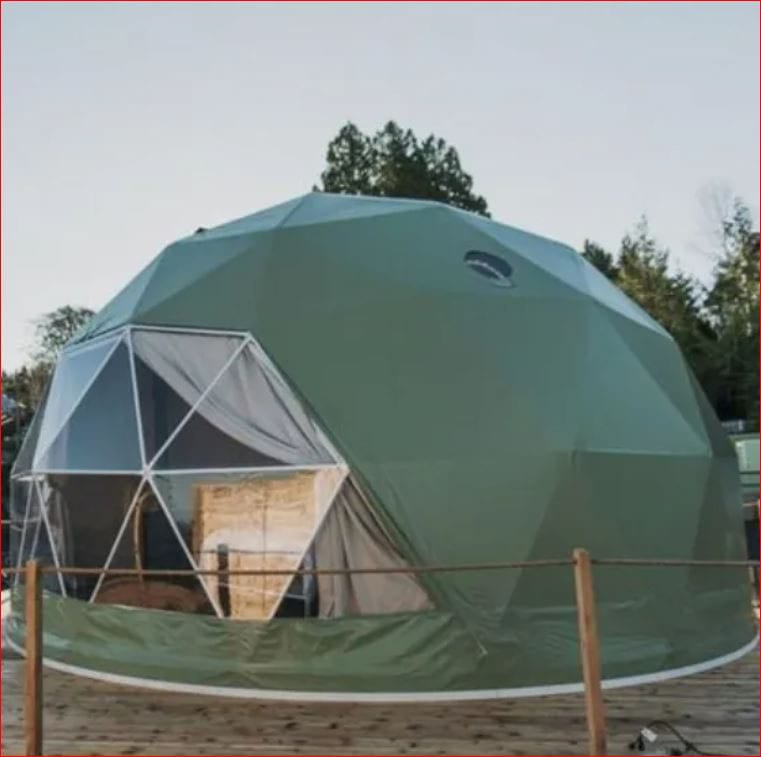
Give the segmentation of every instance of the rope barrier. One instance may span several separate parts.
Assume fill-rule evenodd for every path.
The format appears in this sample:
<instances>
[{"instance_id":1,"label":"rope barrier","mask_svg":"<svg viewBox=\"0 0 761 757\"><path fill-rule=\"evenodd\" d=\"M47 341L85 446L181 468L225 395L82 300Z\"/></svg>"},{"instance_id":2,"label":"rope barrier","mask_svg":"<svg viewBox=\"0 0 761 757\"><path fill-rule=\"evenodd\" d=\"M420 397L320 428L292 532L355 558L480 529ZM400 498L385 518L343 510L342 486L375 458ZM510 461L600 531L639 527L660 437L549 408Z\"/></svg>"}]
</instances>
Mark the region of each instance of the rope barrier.
<instances>
[{"instance_id":1,"label":"rope barrier","mask_svg":"<svg viewBox=\"0 0 761 757\"><path fill-rule=\"evenodd\" d=\"M759 567L759 561L747 560L705 560L671 559L607 558L592 558L592 564L602 566L632 566L657 567Z\"/></svg>"},{"instance_id":2,"label":"rope barrier","mask_svg":"<svg viewBox=\"0 0 761 757\"><path fill-rule=\"evenodd\" d=\"M160 577L219 576L281 576L308 575L409 574L482 571L566 566L575 564L572 559L549 559L542 560L453 565L353 568L288 569L222 570L110 568L106 570L100 568L40 566L42 574L80 575L106 575ZM749 568L758 567L760 562L751 560L700 560L678 559L614 558L592 558L592 564L598 566L626 567L698 567ZM25 572L25 568L2 568L2 574L9 576Z\"/></svg>"},{"instance_id":3,"label":"rope barrier","mask_svg":"<svg viewBox=\"0 0 761 757\"><path fill-rule=\"evenodd\" d=\"M99 568L89 568L42 566L41 572L47 574L97 575L148 576L161 577L176 576L180 577L195 576L219 576L316 575L392 574L424 573L498 570L503 569L518 569L534 567L553 567L573 565L573 559L563 559L456 565L412 566L385 568L288 569L226 570L161 569L110 568L105 570ZM25 568L4 568L3 573L7 575L21 574L25 573Z\"/></svg>"}]
</instances>

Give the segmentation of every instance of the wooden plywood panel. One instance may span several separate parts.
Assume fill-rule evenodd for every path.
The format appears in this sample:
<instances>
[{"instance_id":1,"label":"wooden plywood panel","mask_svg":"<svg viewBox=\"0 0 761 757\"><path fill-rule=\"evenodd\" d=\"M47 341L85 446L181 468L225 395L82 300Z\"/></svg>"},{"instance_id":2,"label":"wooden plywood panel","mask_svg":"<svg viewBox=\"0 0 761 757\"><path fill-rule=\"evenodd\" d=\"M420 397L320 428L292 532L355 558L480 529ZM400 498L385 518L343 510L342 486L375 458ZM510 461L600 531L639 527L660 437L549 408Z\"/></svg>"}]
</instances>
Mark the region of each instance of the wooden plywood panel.
<instances>
[{"instance_id":1,"label":"wooden plywood panel","mask_svg":"<svg viewBox=\"0 0 761 757\"><path fill-rule=\"evenodd\" d=\"M195 515L193 532L194 552L201 567L211 569L217 568L216 550L221 544L229 548L228 570L281 570L296 571L329 504L330 497L344 474L339 470L324 470L259 477L233 483L195 484ZM273 616L293 577L291 573L284 575L252 576L233 576L229 580L230 617L243 619L268 619ZM219 598L219 583L216 577L209 577L209 589Z\"/></svg>"}]
</instances>

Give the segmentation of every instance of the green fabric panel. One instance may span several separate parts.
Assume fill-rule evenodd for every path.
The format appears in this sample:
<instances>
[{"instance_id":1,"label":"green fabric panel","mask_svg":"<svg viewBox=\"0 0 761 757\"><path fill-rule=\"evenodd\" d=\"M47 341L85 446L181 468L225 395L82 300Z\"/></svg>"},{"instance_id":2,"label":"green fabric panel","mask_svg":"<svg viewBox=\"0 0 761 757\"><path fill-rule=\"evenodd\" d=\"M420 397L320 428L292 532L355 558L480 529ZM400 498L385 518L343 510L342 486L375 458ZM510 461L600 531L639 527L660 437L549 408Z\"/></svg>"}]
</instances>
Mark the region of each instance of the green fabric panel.
<instances>
[{"instance_id":1,"label":"green fabric panel","mask_svg":"<svg viewBox=\"0 0 761 757\"><path fill-rule=\"evenodd\" d=\"M671 337L663 338L651 330L617 314L610 314L608 321L621 337L621 341L640 362L641 369L647 373L650 379L658 384L663 392L700 439L710 448L710 441L706 426L706 419L701 412L695 400L691 370ZM716 422L712 408L710 412ZM724 436L723 428L719 433Z\"/></svg>"},{"instance_id":2,"label":"green fabric panel","mask_svg":"<svg viewBox=\"0 0 761 757\"><path fill-rule=\"evenodd\" d=\"M296 208L282 223L281 227L291 227L318 224L330 223L417 210L428 207L437 207L436 203L418 200L337 195L326 193L313 193L303 197Z\"/></svg>"},{"instance_id":3,"label":"green fabric panel","mask_svg":"<svg viewBox=\"0 0 761 757\"><path fill-rule=\"evenodd\" d=\"M127 324L131 321L138 310L140 300L145 291L146 287L150 284L162 258L161 253L150 263L81 328L71 341L78 342Z\"/></svg>"},{"instance_id":4,"label":"green fabric panel","mask_svg":"<svg viewBox=\"0 0 761 757\"><path fill-rule=\"evenodd\" d=\"M136 322L165 325L159 320L141 318L141 313L150 313L166 303L175 301L177 293L182 293L196 282L210 283L218 271L224 270L239 260L246 260L253 248L257 250L268 245L268 236L264 233L219 239L215 238L206 239L200 234L173 245L165 251L161 265L157 269L141 299L140 310L136 315ZM236 281L234 290L208 291L205 296L215 302L225 301L225 292L233 292L235 301L240 304L242 281Z\"/></svg>"},{"instance_id":5,"label":"green fabric panel","mask_svg":"<svg viewBox=\"0 0 761 757\"><path fill-rule=\"evenodd\" d=\"M98 672L197 685L300 691L345 692L429 692L521 687L581 682L581 675L571 569L535 569L541 580L566 586L567 603L539 608L512 608L504 617L503 633L481 645L447 612L325 620L277 620L266 624L218 619L206 616L95 605L46 593L43 599L44 657ZM605 679L649 673L701 662L738 649L752 640L755 631L747 595L731 589L697 597L652 597L600 608L601 652ZM16 589L6 631L17 645L23 645L23 592Z\"/></svg>"},{"instance_id":6,"label":"green fabric panel","mask_svg":"<svg viewBox=\"0 0 761 757\"><path fill-rule=\"evenodd\" d=\"M587 346L588 362L587 379L584 385L587 413L582 425L583 431L581 446L593 449L608 449L635 454L661 454L710 456L710 447L705 434L700 427L696 428L697 412L689 420L685 418L680 406L673 401L672 396L688 393L688 384L682 368L682 386L669 387L668 362L660 373L658 365L640 355L650 349L653 358L660 355L649 345L622 338L611 321L617 316L595 313L587 320ZM666 338L650 333L655 341L665 342ZM638 327L639 336L647 335L647 330Z\"/></svg>"},{"instance_id":7,"label":"green fabric panel","mask_svg":"<svg viewBox=\"0 0 761 757\"><path fill-rule=\"evenodd\" d=\"M239 218L205 230L181 241L207 241L233 237L248 236L256 233L269 231L281 225L308 196L300 197L294 199L246 216Z\"/></svg>"}]
</instances>

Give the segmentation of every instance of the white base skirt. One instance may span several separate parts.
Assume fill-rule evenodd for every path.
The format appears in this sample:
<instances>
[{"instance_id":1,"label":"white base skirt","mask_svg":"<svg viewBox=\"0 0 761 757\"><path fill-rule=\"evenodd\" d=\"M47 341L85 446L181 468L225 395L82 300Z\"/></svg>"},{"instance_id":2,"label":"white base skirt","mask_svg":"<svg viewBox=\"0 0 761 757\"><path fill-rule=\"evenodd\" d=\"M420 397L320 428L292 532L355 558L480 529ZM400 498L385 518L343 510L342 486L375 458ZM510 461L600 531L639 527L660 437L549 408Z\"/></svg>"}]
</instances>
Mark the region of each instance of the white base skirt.
<instances>
[{"instance_id":1,"label":"white base skirt","mask_svg":"<svg viewBox=\"0 0 761 757\"><path fill-rule=\"evenodd\" d=\"M436 692L341 692L291 691L188 684L107 673L44 658L43 665L51 669L104 682L169 692L245 699L308 702L355 702L359 703L450 702L474 700L521 698L582 693L584 689L584 683L576 683L528 687ZM759 637L758 633L753 640L738 650L704 662L654 673L602 680L602 689L612 689L660 682L705 672L737 660L758 647ZM3 641L23 656L24 651L7 637Z\"/></svg>"}]
</instances>

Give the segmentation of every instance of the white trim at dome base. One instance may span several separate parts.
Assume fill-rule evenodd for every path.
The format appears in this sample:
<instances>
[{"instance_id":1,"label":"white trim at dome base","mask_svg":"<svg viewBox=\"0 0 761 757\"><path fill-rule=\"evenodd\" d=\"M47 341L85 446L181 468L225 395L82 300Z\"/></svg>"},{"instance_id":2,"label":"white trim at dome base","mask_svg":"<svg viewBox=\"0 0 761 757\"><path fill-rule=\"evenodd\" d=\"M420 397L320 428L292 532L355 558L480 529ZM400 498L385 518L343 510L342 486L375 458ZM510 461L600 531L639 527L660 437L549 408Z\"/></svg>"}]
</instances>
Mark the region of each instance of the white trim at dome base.
<instances>
[{"instance_id":1,"label":"white trim at dome base","mask_svg":"<svg viewBox=\"0 0 761 757\"><path fill-rule=\"evenodd\" d=\"M521 698L582 693L584 689L583 683L577 683L527 687L436 692L341 692L291 691L187 684L106 673L43 658L43 664L50 669L105 682L169 692L247 699L311 702L346 702L369 703L440 702L488 699ZM757 633L753 640L738 650L704 662L654 673L609 679L602 682L603 689L613 689L637 685L657 683L704 672L738 660L758 646L759 638ZM25 652L7 636L4 640L9 646L23 656Z\"/></svg>"}]
</instances>

